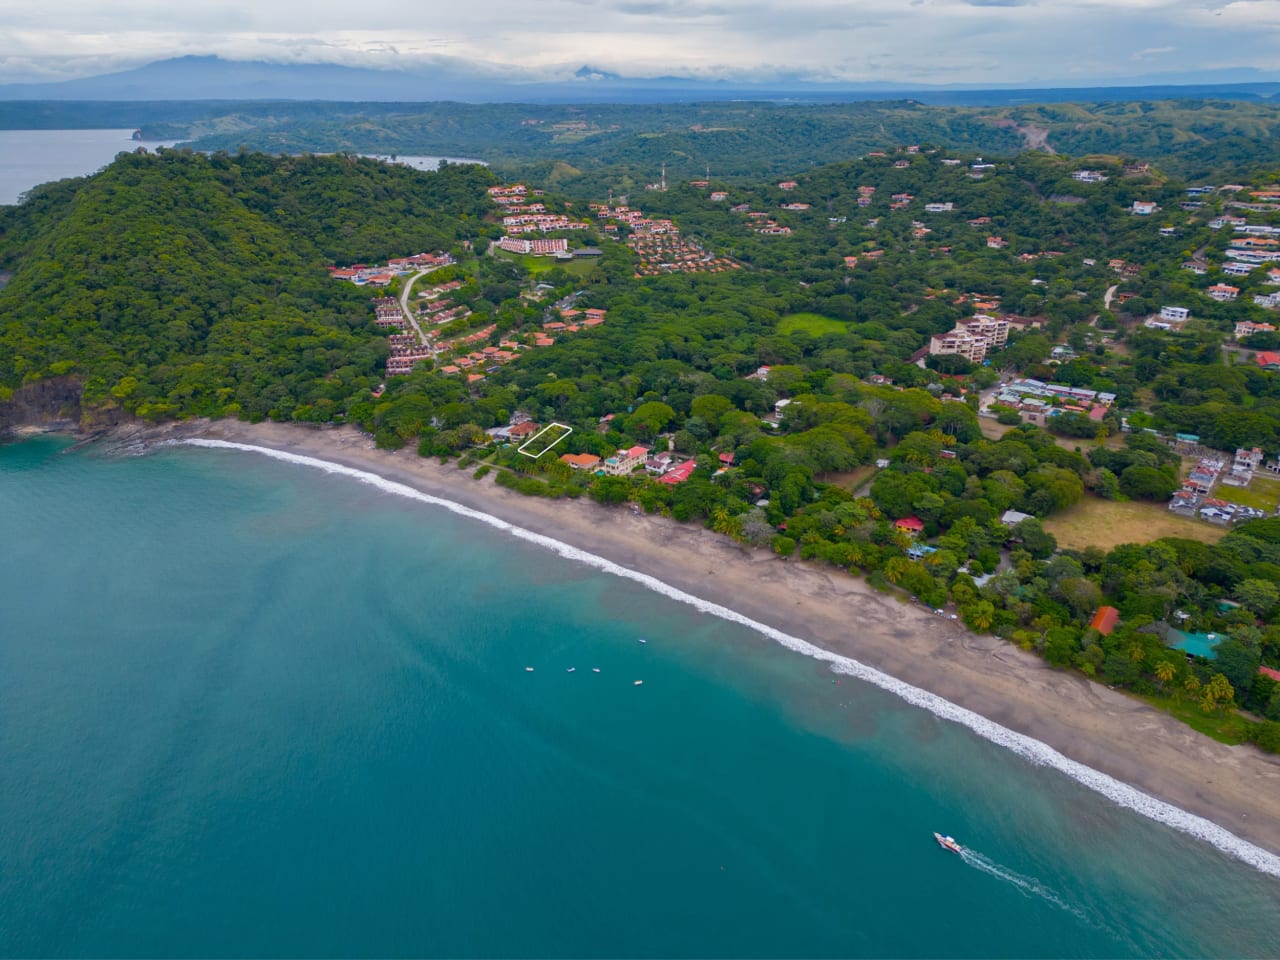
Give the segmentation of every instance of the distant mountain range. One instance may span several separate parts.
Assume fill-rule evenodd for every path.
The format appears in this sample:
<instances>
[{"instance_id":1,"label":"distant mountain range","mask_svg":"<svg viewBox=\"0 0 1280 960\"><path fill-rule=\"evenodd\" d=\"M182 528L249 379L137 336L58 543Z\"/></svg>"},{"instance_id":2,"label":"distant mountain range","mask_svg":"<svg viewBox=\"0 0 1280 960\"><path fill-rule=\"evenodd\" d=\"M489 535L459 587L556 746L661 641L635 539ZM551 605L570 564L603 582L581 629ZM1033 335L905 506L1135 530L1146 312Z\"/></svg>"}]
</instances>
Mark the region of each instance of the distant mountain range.
<instances>
[{"instance_id":1,"label":"distant mountain range","mask_svg":"<svg viewBox=\"0 0 1280 960\"><path fill-rule=\"evenodd\" d=\"M1249 100L1269 99L1280 94L1280 83L1255 70L1236 70L1194 74L1162 75L1114 81L1112 86L1041 88L1005 86L824 83L790 76L761 80L707 80L684 77L630 78L586 65L563 80L536 79L498 66L444 58L413 69L374 69L331 64L291 64L226 60L216 56L186 56L150 63L131 70L51 83L13 83L0 85L0 100L47 101L272 100L407 102L449 100L465 102L666 102L744 99L821 101L911 99L930 104L991 105L1044 102L1218 97Z\"/></svg>"}]
</instances>

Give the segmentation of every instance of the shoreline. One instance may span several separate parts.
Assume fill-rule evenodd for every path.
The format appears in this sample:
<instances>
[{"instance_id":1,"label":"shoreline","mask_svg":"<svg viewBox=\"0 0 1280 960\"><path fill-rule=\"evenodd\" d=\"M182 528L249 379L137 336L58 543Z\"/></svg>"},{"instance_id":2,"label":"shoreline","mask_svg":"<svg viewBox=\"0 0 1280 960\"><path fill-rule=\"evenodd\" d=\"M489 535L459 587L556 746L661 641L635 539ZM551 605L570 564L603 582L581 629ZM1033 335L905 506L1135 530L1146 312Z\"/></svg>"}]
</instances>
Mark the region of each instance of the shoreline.
<instances>
[{"instance_id":1,"label":"shoreline","mask_svg":"<svg viewBox=\"0 0 1280 960\"><path fill-rule=\"evenodd\" d=\"M208 439L249 445L325 461L398 483L598 557L706 603L764 626L779 643L791 639L812 649L792 648L833 662L833 669L855 673L841 664L846 657L885 675L889 683L870 681L915 703L891 681L902 681L960 711L925 705L937 715L963 724L1034 762L1051 763L1097 792L1247 860L1202 831L1142 809L1141 794L1122 799L1088 777L1093 770L1181 811L1200 817L1274 856L1280 853L1280 760L1247 745L1230 746L1213 741L1147 704L1076 674L1055 670L1038 657L993 636L973 634L962 625L870 588L863 579L797 560L782 561L765 550L750 551L701 527L580 500L570 501L526 497L449 464L419 457L410 449L393 452L375 449L371 438L352 427L307 427L291 424L195 421L155 427L119 428L106 436L124 451L172 440ZM968 712L1013 732L1014 737L993 736L960 714ZM1024 737L1065 757L1067 765L1037 756ZM1088 770L1067 770L1074 763Z\"/></svg>"}]
</instances>

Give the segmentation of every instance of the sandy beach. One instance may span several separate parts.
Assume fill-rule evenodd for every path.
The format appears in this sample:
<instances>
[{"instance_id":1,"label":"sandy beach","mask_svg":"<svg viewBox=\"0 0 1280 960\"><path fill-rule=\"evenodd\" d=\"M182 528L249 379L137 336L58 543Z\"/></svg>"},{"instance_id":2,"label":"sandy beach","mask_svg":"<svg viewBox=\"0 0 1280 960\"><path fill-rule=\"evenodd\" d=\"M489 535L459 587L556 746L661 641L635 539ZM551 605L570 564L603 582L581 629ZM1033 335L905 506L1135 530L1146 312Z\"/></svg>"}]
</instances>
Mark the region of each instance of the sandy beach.
<instances>
[{"instance_id":1,"label":"sandy beach","mask_svg":"<svg viewBox=\"0 0 1280 960\"><path fill-rule=\"evenodd\" d=\"M1212 740L1142 702L1073 674L1052 669L1037 657L992 636L978 635L894 594L884 595L840 571L776 557L766 550L750 551L701 527L586 501L552 501L519 495L456 466L418 457L414 451L377 451L370 437L350 427L311 428L282 424L217 421L122 429L113 438L117 444L200 437L245 443L322 459L367 471L465 505L603 557L844 656L848 656L1050 746L1067 757L1215 823L1269 852L1280 854L1280 759L1247 746L1228 746Z\"/></svg>"}]
</instances>

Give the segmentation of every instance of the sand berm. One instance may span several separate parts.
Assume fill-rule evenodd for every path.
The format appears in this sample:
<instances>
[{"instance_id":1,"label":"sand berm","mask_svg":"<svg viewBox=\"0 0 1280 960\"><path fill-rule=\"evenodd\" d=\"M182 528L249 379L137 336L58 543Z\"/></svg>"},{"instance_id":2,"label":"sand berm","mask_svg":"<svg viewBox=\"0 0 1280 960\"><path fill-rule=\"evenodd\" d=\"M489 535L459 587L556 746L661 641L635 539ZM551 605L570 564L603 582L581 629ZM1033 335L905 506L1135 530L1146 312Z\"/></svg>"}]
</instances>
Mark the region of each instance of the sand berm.
<instances>
[{"instance_id":1,"label":"sand berm","mask_svg":"<svg viewBox=\"0 0 1280 960\"><path fill-rule=\"evenodd\" d=\"M765 549L750 551L699 526L583 500L551 500L523 496L451 464L419 457L414 450L378 451L369 436L351 427L312 427L220 420L116 430L111 442L125 445L194 438L225 440L303 455L366 471L472 508L600 556L838 654L852 658L1046 744L1067 757L1216 824L1273 854L1280 854L1280 759L1248 745L1230 746L1215 742L1148 704L1075 674L1051 668L1035 655L995 637L977 634L895 594L882 594L841 571L792 559L784 562Z\"/></svg>"}]
</instances>

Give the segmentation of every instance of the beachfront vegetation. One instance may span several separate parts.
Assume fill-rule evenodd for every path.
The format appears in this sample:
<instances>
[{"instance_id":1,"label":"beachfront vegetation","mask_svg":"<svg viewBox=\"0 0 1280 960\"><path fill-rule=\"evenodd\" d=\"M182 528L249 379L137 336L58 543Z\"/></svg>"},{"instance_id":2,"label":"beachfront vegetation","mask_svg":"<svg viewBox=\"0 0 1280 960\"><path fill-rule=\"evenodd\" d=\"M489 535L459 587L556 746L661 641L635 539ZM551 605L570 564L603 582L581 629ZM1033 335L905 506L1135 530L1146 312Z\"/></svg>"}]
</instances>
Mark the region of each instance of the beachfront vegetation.
<instances>
[{"instance_id":1,"label":"beachfront vegetation","mask_svg":"<svg viewBox=\"0 0 1280 960\"><path fill-rule=\"evenodd\" d=\"M480 166L451 166L431 175L346 156L275 158L254 154L123 156L101 175L42 188L1 219L0 263L14 271L0 298L0 398L9 417L51 398L89 424L198 415L360 424L380 447L460 459L476 475L533 496L585 496L701 524L750 546L846 570L1041 653L1052 664L1169 701L1206 718L1252 713L1214 730L1265 745L1280 739L1280 696L1259 665L1280 663L1280 541L1270 520L1227 528L1144 523L1182 483L1184 464L1165 437L1194 433L1193 448L1280 450L1280 376L1228 341L1236 323L1275 316L1249 298L1219 303L1207 291L1219 278L1182 271L1189 257L1221 262L1231 232L1210 227L1238 193L1213 194L1177 214L1172 236L1132 209L1136 200L1179 211L1186 185L1150 169L1092 158L1109 180L1080 184L1067 157L1022 154L1009 163L905 149L810 170L794 183L676 184L642 194L646 214L668 218L727 269L694 273L651 263L595 223L579 236L601 253L567 263L490 255L504 227L485 190L496 178ZM446 249L460 261L435 277L467 311L439 327L440 352L405 376L386 376L387 341L373 324L368 292L327 277L326 266ZM979 418L982 391L1015 374L1115 396L1105 408L1069 410L1034 427L1016 410ZM930 340L981 309L1027 320L984 364L945 355L917 364ZM575 470L561 454L609 458L640 445L684 463L682 475L653 479L667 465L637 461L635 472ZM537 459L488 432L527 421L567 423L573 432ZM556 212L587 211L597 185L547 175L543 205ZM1223 637L1214 660L1189 659L1172 646L1178 629ZM1141 321L1165 304L1188 305L1194 317L1176 330L1147 329ZM562 318L591 307L608 313L603 325L567 330ZM594 175L630 189L627 171L600 166ZM1102 605L1118 609L1118 624L1090 627ZM512 345L501 365L474 350ZM1239 502L1260 502L1274 493L1262 483ZM1280 211L1250 211L1268 224Z\"/></svg>"}]
</instances>

